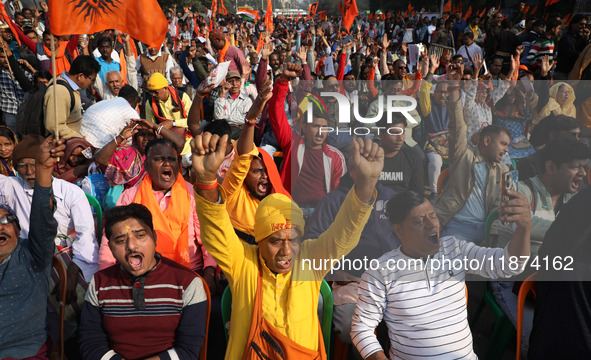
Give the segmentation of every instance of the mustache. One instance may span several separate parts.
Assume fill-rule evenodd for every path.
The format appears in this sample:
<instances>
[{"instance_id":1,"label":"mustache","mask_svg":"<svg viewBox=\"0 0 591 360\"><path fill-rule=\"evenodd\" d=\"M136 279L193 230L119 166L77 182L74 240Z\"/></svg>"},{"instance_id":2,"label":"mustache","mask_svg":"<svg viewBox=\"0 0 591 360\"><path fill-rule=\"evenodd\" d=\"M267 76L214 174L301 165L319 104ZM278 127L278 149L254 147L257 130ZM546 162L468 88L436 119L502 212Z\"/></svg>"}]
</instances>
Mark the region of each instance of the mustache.
<instances>
[{"instance_id":1,"label":"mustache","mask_svg":"<svg viewBox=\"0 0 591 360\"><path fill-rule=\"evenodd\" d=\"M12 236L5 232L0 232L0 237L6 237L10 239L11 237Z\"/></svg>"},{"instance_id":2,"label":"mustache","mask_svg":"<svg viewBox=\"0 0 591 360\"><path fill-rule=\"evenodd\" d=\"M144 254L140 252L134 251L128 251L126 254L126 258L131 257L129 256L139 255L143 257L144 257Z\"/></svg>"}]
</instances>

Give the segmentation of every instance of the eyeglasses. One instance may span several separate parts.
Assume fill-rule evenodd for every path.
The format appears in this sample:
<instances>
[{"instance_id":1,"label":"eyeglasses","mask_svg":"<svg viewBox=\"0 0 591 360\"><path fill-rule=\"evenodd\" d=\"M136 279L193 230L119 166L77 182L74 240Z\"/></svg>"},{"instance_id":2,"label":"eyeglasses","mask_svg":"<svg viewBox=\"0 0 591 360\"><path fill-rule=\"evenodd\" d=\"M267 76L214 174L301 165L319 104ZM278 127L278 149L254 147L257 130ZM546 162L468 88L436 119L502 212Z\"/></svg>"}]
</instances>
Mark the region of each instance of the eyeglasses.
<instances>
[{"instance_id":1,"label":"eyeglasses","mask_svg":"<svg viewBox=\"0 0 591 360\"><path fill-rule=\"evenodd\" d=\"M84 78L85 77L92 82L95 82L96 80L97 75L96 77L96 75L93 77L88 76L83 74Z\"/></svg>"},{"instance_id":2,"label":"eyeglasses","mask_svg":"<svg viewBox=\"0 0 591 360\"><path fill-rule=\"evenodd\" d=\"M0 224L6 225L12 223L16 223L17 221L17 217L13 215L7 215L5 216L0 218Z\"/></svg>"},{"instance_id":3,"label":"eyeglasses","mask_svg":"<svg viewBox=\"0 0 591 360\"><path fill-rule=\"evenodd\" d=\"M404 66L398 66L397 68L401 70L407 68Z\"/></svg>"}]
</instances>

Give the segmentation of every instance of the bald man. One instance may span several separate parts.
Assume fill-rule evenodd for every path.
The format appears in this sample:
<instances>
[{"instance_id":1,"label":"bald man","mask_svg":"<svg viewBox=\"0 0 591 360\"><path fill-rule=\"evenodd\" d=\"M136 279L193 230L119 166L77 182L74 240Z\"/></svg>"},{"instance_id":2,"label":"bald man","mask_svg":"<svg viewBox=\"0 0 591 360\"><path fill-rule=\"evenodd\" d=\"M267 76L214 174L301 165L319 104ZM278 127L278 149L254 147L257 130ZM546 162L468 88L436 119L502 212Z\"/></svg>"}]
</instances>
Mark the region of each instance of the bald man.
<instances>
[{"instance_id":1,"label":"bald man","mask_svg":"<svg viewBox=\"0 0 591 360\"><path fill-rule=\"evenodd\" d=\"M104 84L100 77L98 76L94 84L95 88L102 100L106 100L116 98L119 94L120 89L125 85L122 76L120 72L115 70L111 70L106 73L105 78ZM137 70L133 66L127 68L127 83L135 89L138 90L137 74Z\"/></svg>"}]
</instances>

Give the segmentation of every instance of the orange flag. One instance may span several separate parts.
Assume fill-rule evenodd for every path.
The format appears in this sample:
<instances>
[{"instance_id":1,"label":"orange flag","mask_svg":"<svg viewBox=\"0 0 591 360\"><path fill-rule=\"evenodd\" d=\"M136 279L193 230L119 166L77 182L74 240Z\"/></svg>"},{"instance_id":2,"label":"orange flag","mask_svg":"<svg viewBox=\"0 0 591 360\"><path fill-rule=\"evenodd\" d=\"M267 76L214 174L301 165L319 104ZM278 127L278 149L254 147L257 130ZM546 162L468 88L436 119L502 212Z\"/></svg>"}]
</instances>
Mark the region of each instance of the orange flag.
<instances>
[{"instance_id":1,"label":"orange flag","mask_svg":"<svg viewBox=\"0 0 591 360\"><path fill-rule=\"evenodd\" d=\"M569 26L570 20L571 20L572 12L568 14L564 17L564 24L567 26Z\"/></svg>"},{"instance_id":2,"label":"orange flag","mask_svg":"<svg viewBox=\"0 0 591 360\"><path fill-rule=\"evenodd\" d=\"M409 2L408 6L408 10L411 14L413 10L413 7Z\"/></svg>"},{"instance_id":3,"label":"orange flag","mask_svg":"<svg viewBox=\"0 0 591 360\"><path fill-rule=\"evenodd\" d=\"M13 26L12 20L8 15L5 9L5 5L0 0L0 19L2 19L9 27L13 35L13 38L17 41L20 46L21 42L16 31L15 30Z\"/></svg>"},{"instance_id":4,"label":"orange flag","mask_svg":"<svg viewBox=\"0 0 591 360\"><path fill-rule=\"evenodd\" d=\"M224 15L228 15L228 13L224 5L223 0L220 0L220 7L219 12L220 14L226 16Z\"/></svg>"},{"instance_id":5,"label":"orange flag","mask_svg":"<svg viewBox=\"0 0 591 360\"><path fill-rule=\"evenodd\" d=\"M527 14L529 10L530 6L524 6L523 11L524 14Z\"/></svg>"},{"instance_id":6,"label":"orange flag","mask_svg":"<svg viewBox=\"0 0 591 360\"><path fill-rule=\"evenodd\" d=\"M479 18L483 18L482 17L486 12L486 8L484 8L478 15Z\"/></svg>"},{"instance_id":7,"label":"orange flag","mask_svg":"<svg viewBox=\"0 0 591 360\"><path fill-rule=\"evenodd\" d=\"M217 0L212 0L211 12L212 14L210 18L210 24L209 29L210 31L214 29L215 25L215 21L217 10Z\"/></svg>"},{"instance_id":8,"label":"orange flag","mask_svg":"<svg viewBox=\"0 0 591 360\"><path fill-rule=\"evenodd\" d=\"M533 15L537 12L538 8L538 5L536 5L532 10L530 13L532 15Z\"/></svg>"},{"instance_id":9,"label":"orange flag","mask_svg":"<svg viewBox=\"0 0 591 360\"><path fill-rule=\"evenodd\" d=\"M310 4L308 8L309 12L308 18L314 18L316 14L318 5L318 2L316 2L311 4Z\"/></svg>"},{"instance_id":10,"label":"orange flag","mask_svg":"<svg viewBox=\"0 0 591 360\"><path fill-rule=\"evenodd\" d=\"M547 0L545 6L549 6L559 2L561 0Z\"/></svg>"},{"instance_id":11,"label":"orange flag","mask_svg":"<svg viewBox=\"0 0 591 360\"><path fill-rule=\"evenodd\" d=\"M327 12L326 10L324 11L318 12L319 19L322 20L327 20Z\"/></svg>"},{"instance_id":12,"label":"orange flag","mask_svg":"<svg viewBox=\"0 0 591 360\"><path fill-rule=\"evenodd\" d=\"M266 30L268 33L272 33L274 29L272 13L272 0L267 0L267 8L265 16L265 22Z\"/></svg>"},{"instance_id":13,"label":"orange flag","mask_svg":"<svg viewBox=\"0 0 591 360\"><path fill-rule=\"evenodd\" d=\"M343 18L343 23L342 23L347 32L349 32L349 29L352 25L356 17L359 13L355 0L346 0L344 1L343 10L344 15Z\"/></svg>"},{"instance_id":14,"label":"orange flag","mask_svg":"<svg viewBox=\"0 0 591 360\"><path fill-rule=\"evenodd\" d=\"M443 10L444 13L449 12L453 11L452 10L452 7L451 0L448 0L445 4Z\"/></svg>"},{"instance_id":15,"label":"orange flag","mask_svg":"<svg viewBox=\"0 0 591 360\"><path fill-rule=\"evenodd\" d=\"M256 49L256 53L260 53L261 50L264 43L263 33L261 33L258 41Z\"/></svg>"},{"instance_id":16,"label":"orange flag","mask_svg":"<svg viewBox=\"0 0 591 360\"><path fill-rule=\"evenodd\" d=\"M461 13L463 11L462 0L460 0L460 1L457 7L455 12L459 12Z\"/></svg>"},{"instance_id":17,"label":"orange flag","mask_svg":"<svg viewBox=\"0 0 591 360\"><path fill-rule=\"evenodd\" d=\"M49 0L49 20L51 24L51 32L55 35L90 34L109 29L115 29L127 33L132 37L151 46L161 47L168 30L168 24L165 16L157 0L121 0L117 1L77 0L68 1L58 0Z\"/></svg>"},{"instance_id":18,"label":"orange flag","mask_svg":"<svg viewBox=\"0 0 591 360\"><path fill-rule=\"evenodd\" d=\"M472 12L471 4L463 18L465 20L467 20L470 16Z\"/></svg>"}]
</instances>

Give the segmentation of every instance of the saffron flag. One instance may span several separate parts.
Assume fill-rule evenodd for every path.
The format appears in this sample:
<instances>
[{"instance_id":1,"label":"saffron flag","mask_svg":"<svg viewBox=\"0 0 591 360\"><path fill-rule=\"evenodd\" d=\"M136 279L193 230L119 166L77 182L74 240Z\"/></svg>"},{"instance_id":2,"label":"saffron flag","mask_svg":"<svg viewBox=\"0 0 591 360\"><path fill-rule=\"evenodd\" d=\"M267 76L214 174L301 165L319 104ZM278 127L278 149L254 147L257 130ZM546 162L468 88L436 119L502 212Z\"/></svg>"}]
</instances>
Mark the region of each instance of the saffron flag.
<instances>
[{"instance_id":1,"label":"saffron flag","mask_svg":"<svg viewBox=\"0 0 591 360\"><path fill-rule=\"evenodd\" d=\"M549 6L559 2L559 0L547 0L546 2L546 6Z\"/></svg>"},{"instance_id":2,"label":"saffron flag","mask_svg":"<svg viewBox=\"0 0 591 360\"><path fill-rule=\"evenodd\" d=\"M211 11L210 19L209 30L211 31L214 29L216 16L217 10L217 0L212 0ZM208 14L209 16L209 12L208 10Z\"/></svg>"},{"instance_id":3,"label":"saffron flag","mask_svg":"<svg viewBox=\"0 0 591 360\"><path fill-rule=\"evenodd\" d=\"M72 0L68 1L58 0L49 0L49 18L51 26L51 32L55 35L90 34L109 29L115 29L127 33L132 37L151 46L161 47L168 30L168 22L157 0Z\"/></svg>"},{"instance_id":4,"label":"saffron flag","mask_svg":"<svg viewBox=\"0 0 591 360\"><path fill-rule=\"evenodd\" d=\"M220 0L220 7L219 12L220 14L225 16L229 14L228 13L224 5L224 4L223 0Z\"/></svg>"},{"instance_id":5,"label":"saffron flag","mask_svg":"<svg viewBox=\"0 0 591 360\"><path fill-rule=\"evenodd\" d=\"M412 5L410 4L408 4L408 8L407 8L410 13L412 13L413 9L414 9Z\"/></svg>"},{"instance_id":6,"label":"saffron flag","mask_svg":"<svg viewBox=\"0 0 591 360\"><path fill-rule=\"evenodd\" d=\"M274 29L272 13L272 0L267 0L267 8L265 16L265 21L266 31L268 33L272 33Z\"/></svg>"},{"instance_id":7,"label":"saffron flag","mask_svg":"<svg viewBox=\"0 0 591 360\"><path fill-rule=\"evenodd\" d=\"M256 51L257 54L260 54L260 52L264 44L264 42L263 33L261 33L257 44Z\"/></svg>"},{"instance_id":8,"label":"saffron flag","mask_svg":"<svg viewBox=\"0 0 591 360\"><path fill-rule=\"evenodd\" d=\"M327 12L326 10L324 11L318 12L319 19L322 20L327 20Z\"/></svg>"},{"instance_id":9,"label":"saffron flag","mask_svg":"<svg viewBox=\"0 0 591 360\"><path fill-rule=\"evenodd\" d=\"M463 18L465 20L467 20L470 16L472 12L471 4Z\"/></svg>"},{"instance_id":10,"label":"saffron flag","mask_svg":"<svg viewBox=\"0 0 591 360\"><path fill-rule=\"evenodd\" d=\"M460 0L460 1L455 10L456 14L458 12L460 12L461 14L463 6L462 5L462 0Z\"/></svg>"},{"instance_id":11,"label":"saffron flag","mask_svg":"<svg viewBox=\"0 0 591 360\"><path fill-rule=\"evenodd\" d=\"M12 33L14 38L16 39L19 45L21 45L20 39L19 39L18 35L13 26L12 20L8 15L5 9L5 5L0 0L0 19L2 19L9 27Z\"/></svg>"},{"instance_id":12,"label":"saffron flag","mask_svg":"<svg viewBox=\"0 0 591 360\"><path fill-rule=\"evenodd\" d=\"M445 4L443 10L444 13L449 12L453 11L452 10L452 7L451 0L448 0Z\"/></svg>"},{"instance_id":13,"label":"saffron flag","mask_svg":"<svg viewBox=\"0 0 591 360\"><path fill-rule=\"evenodd\" d=\"M356 17L359 13L355 0L344 0L343 9L344 16L343 17L343 26L346 30L348 32L354 21Z\"/></svg>"},{"instance_id":14,"label":"saffron flag","mask_svg":"<svg viewBox=\"0 0 591 360\"><path fill-rule=\"evenodd\" d=\"M538 8L538 5L536 5L532 10L530 14L533 15L537 12Z\"/></svg>"},{"instance_id":15,"label":"saffron flag","mask_svg":"<svg viewBox=\"0 0 591 360\"><path fill-rule=\"evenodd\" d=\"M308 8L309 12L308 18L314 18L315 14L316 15L318 4L318 2L317 2L310 4Z\"/></svg>"}]
</instances>

